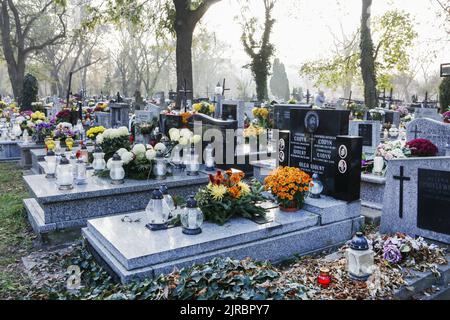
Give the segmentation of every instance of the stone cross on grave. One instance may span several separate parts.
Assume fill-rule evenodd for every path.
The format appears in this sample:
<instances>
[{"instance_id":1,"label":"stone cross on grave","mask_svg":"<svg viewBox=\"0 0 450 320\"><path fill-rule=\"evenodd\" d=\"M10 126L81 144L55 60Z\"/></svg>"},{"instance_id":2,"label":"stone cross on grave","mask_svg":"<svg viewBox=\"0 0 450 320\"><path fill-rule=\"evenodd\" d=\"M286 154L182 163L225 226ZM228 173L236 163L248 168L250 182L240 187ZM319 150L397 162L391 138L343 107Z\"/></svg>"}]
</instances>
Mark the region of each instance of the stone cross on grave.
<instances>
[{"instance_id":1,"label":"stone cross on grave","mask_svg":"<svg viewBox=\"0 0 450 320\"><path fill-rule=\"evenodd\" d=\"M182 103L184 104L184 112L187 112L187 97L188 93L192 93L192 90L188 90L187 87L187 82L185 78L184 81L184 85L182 89L178 92L183 94L183 99Z\"/></svg>"},{"instance_id":2,"label":"stone cross on grave","mask_svg":"<svg viewBox=\"0 0 450 320\"><path fill-rule=\"evenodd\" d=\"M410 132L414 133L415 137L416 140L418 137L418 133L423 133L423 132L418 130L418 126L416 125L415 124L415 129L412 131Z\"/></svg>"},{"instance_id":3,"label":"stone cross on grave","mask_svg":"<svg viewBox=\"0 0 450 320\"><path fill-rule=\"evenodd\" d=\"M225 97L225 91L229 91L231 90L230 88L226 88L226 80L224 77L223 81L222 92L222 97Z\"/></svg>"},{"instance_id":4,"label":"stone cross on grave","mask_svg":"<svg viewBox=\"0 0 450 320\"><path fill-rule=\"evenodd\" d=\"M400 188L399 197L400 195L399 204L399 215L400 219L403 219L403 205L404 187L404 183L405 181L409 181L412 179L409 177L405 177L404 174L404 168L402 165L400 168L400 175L398 176L393 176L394 180L399 180L400 182Z\"/></svg>"}]
</instances>

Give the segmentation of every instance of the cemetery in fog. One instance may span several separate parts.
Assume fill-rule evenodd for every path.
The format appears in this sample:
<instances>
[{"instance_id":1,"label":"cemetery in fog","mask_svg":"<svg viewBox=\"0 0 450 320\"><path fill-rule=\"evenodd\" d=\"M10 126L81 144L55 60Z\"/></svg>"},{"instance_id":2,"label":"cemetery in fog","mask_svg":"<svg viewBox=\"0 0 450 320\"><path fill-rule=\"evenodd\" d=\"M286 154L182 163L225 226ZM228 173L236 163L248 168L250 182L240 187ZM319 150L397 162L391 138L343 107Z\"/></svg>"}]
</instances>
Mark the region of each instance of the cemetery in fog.
<instances>
[{"instance_id":1,"label":"cemetery in fog","mask_svg":"<svg viewBox=\"0 0 450 320\"><path fill-rule=\"evenodd\" d=\"M375 1L295 0L129 0L1 0L0 11L0 299L19 300L449 300L450 188L450 0ZM172 312L194 315L199 311L193 307Z\"/></svg>"}]
</instances>

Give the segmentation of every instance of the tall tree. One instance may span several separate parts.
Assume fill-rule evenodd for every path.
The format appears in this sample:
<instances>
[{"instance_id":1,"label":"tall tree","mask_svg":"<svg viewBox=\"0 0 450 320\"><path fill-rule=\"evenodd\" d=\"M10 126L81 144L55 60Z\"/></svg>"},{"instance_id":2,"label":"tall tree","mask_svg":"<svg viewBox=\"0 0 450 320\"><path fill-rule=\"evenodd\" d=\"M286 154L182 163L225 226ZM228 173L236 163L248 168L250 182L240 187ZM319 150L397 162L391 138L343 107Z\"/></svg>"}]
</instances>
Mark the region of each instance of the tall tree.
<instances>
[{"instance_id":1,"label":"tall tree","mask_svg":"<svg viewBox=\"0 0 450 320\"><path fill-rule=\"evenodd\" d=\"M251 70L256 84L257 98L260 101L268 99L268 93L267 80L270 73L271 62L270 60L274 53L274 47L270 40L271 35L275 21L272 16L276 1L277 0L264 0L265 16L263 27L258 27L258 19L255 17L247 18L245 14L249 12L249 7L245 4L242 9L242 21L241 25L243 30L241 40L245 51L252 61L246 66ZM261 39L257 40L258 34L257 36L258 29L262 29Z\"/></svg>"},{"instance_id":2,"label":"tall tree","mask_svg":"<svg viewBox=\"0 0 450 320\"><path fill-rule=\"evenodd\" d=\"M366 108L374 108L378 106L377 88L377 84L375 68L374 46L373 44L370 25L371 12L372 0L362 0L361 34L361 40L360 44L361 54L361 59L360 64L362 77L364 85L364 97Z\"/></svg>"},{"instance_id":3,"label":"tall tree","mask_svg":"<svg viewBox=\"0 0 450 320\"><path fill-rule=\"evenodd\" d=\"M270 81L270 86L272 94L279 98L283 99L286 101L288 101L290 97L290 93L289 82L285 68L284 64L276 57L273 64L273 73L272 77Z\"/></svg>"},{"instance_id":4,"label":"tall tree","mask_svg":"<svg viewBox=\"0 0 450 320\"><path fill-rule=\"evenodd\" d=\"M25 73L26 63L31 54L38 52L48 46L56 43L64 38L66 34L66 25L64 20L65 8L59 5L63 0L56 1L52 0L38 0L34 1L20 0L20 6L17 6L16 1L12 0L1 0L0 19L0 29L3 53L7 64L8 73L15 98L20 102L22 96L22 92ZM54 32L42 34L38 29L44 25L51 26Z\"/></svg>"}]
</instances>

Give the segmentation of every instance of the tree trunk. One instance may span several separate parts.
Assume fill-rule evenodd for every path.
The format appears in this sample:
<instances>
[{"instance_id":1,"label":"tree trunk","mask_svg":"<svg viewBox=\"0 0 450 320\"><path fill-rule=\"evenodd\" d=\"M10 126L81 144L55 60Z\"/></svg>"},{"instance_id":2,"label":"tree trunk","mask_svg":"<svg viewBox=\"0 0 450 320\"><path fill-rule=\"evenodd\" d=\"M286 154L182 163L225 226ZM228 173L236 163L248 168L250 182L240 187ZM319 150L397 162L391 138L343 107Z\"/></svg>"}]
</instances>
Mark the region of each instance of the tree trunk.
<instances>
[{"instance_id":1,"label":"tree trunk","mask_svg":"<svg viewBox=\"0 0 450 320\"><path fill-rule=\"evenodd\" d=\"M268 99L268 95L267 78L268 77L267 73L263 72L258 72L260 73L255 73L255 81L256 85L257 97L258 101L262 102Z\"/></svg>"},{"instance_id":2,"label":"tree trunk","mask_svg":"<svg viewBox=\"0 0 450 320\"><path fill-rule=\"evenodd\" d=\"M192 55L192 45L194 28L184 21L178 20L176 23L176 34L177 38L176 45L176 56L177 90L177 108L181 108L181 104L184 94L179 92L185 89L192 92L187 92L187 100L193 100L193 78ZM186 89L185 86L185 81L186 83Z\"/></svg>"},{"instance_id":3,"label":"tree trunk","mask_svg":"<svg viewBox=\"0 0 450 320\"><path fill-rule=\"evenodd\" d=\"M364 94L365 104L367 108L376 108L378 105L377 93L376 86L377 86L375 70L374 51L373 41L372 40L370 26L370 18L371 14L370 11L372 4L372 0L362 0L362 8L361 31L361 40L360 44L361 54L361 59L360 63L364 87Z\"/></svg>"}]
</instances>

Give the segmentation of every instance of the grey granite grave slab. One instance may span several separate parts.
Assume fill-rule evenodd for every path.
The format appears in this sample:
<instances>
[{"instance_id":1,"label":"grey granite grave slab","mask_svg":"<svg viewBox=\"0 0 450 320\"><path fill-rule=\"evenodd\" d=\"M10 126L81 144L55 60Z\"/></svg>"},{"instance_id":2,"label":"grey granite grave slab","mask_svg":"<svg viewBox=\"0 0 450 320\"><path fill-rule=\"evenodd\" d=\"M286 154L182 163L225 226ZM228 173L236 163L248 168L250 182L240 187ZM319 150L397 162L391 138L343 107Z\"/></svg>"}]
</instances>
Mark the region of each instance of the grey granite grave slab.
<instances>
[{"instance_id":1,"label":"grey granite grave slab","mask_svg":"<svg viewBox=\"0 0 450 320\"><path fill-rule=\"evenodd\" d=\"M277 160L275 159L270 159L266 160L261 160L250 162L253 167L253 175L255 179L262 183L264 182L264 180L270 173L272 171L277 167Z\"/></svg>"},{"instance_id":2,"label":"grey granite grave slab","mask_svg":"<svg viewBox=\"0 0 450 320\"><path fill-rule=\"evenodd\" d=\"M355 218L361 215L361 201L356 201L349 203L325 196L318 199L314 199L309 197L305 200L305 204L303 208L305 210L319 215L321 219L320 224L325 225L337 222L348 219Z\"/></svg>"},{"instance_id":3,"label":"grey granite grave slab","mask_svg":"<svg viewBox=\"0 0 450 320\"><path fill-rule=\"evenodd\" d=\"M380 143L381 135L380 137L381 129L381 123L378 121L349 121L349 134L352 136L363 136L363 152L367 154L374 154L377 148ZM366 133L365 129L370 129L370 131ZM368 136L364 135L368 134Z\"/></svg>"},{"instance_id":4,"label":"grey granite grave slab","mask_svg":"<svg viewBox=\"0 0 450 320\"><path fill-rule=\"evenodd\" d=\"M21 158L21 154L19 146L17 141L0 141L0 161L5 161L18 160Z\"/></svg>"},{"instance_id":5,"label":"grey granite grave slab","mask_svg":"<svg viewBox=\"0 0 450 320\"><path fill-rule=\"evenodd\" d=\"M109 112L96 112L95 115L96 121L96 125L98 126L102 126L106 128L111 128L111 116Z\"/></svg>"},{"instance_id":6,"label":"grey granite grave slab","mask_svg":"<svg viewBox=\"0 0 450 320\"><path fill-rule=\"evenodd\" d=\"M381 210L382 209L384 193L385 189L386 179L384 176L379 176L371 174L361 174L361 195L362 205L368 207L375 209Z\"/></svg>"},{"instance_id":7,"label":"grey granite grave slab","mask_svg":"<svg viewBox=\"0 0 450 320\"><path fill-rule=\"evenodd\" d=\"M432 119L437 121L442 122L443 120L442 116L438 113L438 109L434 108L416 108L414 114L415 119L420 119L425 118Z\"/></svg>"},{"instance_id":8,"label":"grey granite grave slab","mask_svg":"<svg viewBox=\"0 0 450 320\"><path fill-rule=\"evenodd\" d=\"M423 194L419 194L418 188L419 182L419 170L435 170L440 177L435 181L427 181L429 188L433 188L431 196L435 196L437 200L445 201L450 204L450 178L448 182L441 172L450 172L450 157L435 157L431 158L414 158L390 160L386 177L386 186L383 201L383 211L381 221L381 233L391 233L402 232L414 236L418 236L449 244L450 242L450 229L445 233L436 232L419 227L418 221L419 209L419 197L424 196ZM437 210L441 213L441 222L435 221L437 223L442 223L447 225L450 217L450 205L437 208L429 208L427 214ZM401 174L402 169L404 178L408 179L401 182L398 178ZM400 191L403 182L403 202L401 198ZM400 206L400 201L402 201L402 209Z\"/></svg>"},{"instance_id":9,"label":"grey granite grave slab","mask_svg":"<svg viewBox=\"0 0 450 320\"><path fill-rule=\"evenodd\" d=\"M21 142L19 142L18 145L20 149L21 154L20 155L21 158L19 163L22 168L26 170L31 169L32 165L31 149L32 150L37 149L41 149L45 146L43 144L39 144L33 143L24 144Z\"/></svg>"},{"instance_id":10,"label":"grey granite grave slab","mask_svg":"<svg viewBox=\"0 0 450 320\"><path fill-rule=\"evenodd\" d=\"M421 119L416 119L410 122L407 127L407 142L418 138L427 139L434 143L438 147L440 156L444 156L446 151L446 145L450 143L450 124L448 124L430 119L425 118Z\"/></svg>"},{"instance_id":11,"label":"grey granite grave slab","mask_svg":"<svg viewBox=\"0 0 450 320\"><path fill-rule=\"evenodd\" d=\"M208 176L204 174L197 176L188 176L184 174L170 177L163 181L152 180L144 181L127 180L121 185L112 185L109 179L92 176L93 172L88 170L88 185L75 185L73 190L65 191L59 190L54 179L46 179L44 175L32 175L23 177L27 186L42 212L29 202L25 202L25 206L31 219L36 221L30 222L34 226L40 226L39 219L44 221L45 227L36 228L34 232L41 233L48 232L48 228L54 224L53 230L61 230L85 226L88 219L134 211L144 210L148 203L151 191L162 184L166 184L172 194L184 197L197 193L198 188L206 184L209 180Z\"/></svg>"},{"instance_id":12,"label":"grey granite grave slab","mask_svg":"<svg viewBox=\"0 0 450 320\"><path fill-rule=\"evenodd\" d=\"M360 228L363 222L363 217L349 219L324 226L317 226L318 216L305 210L294 214L284 214L277 210L272 210L276 221L263 225L259 225L251 221L240 219L234 219L225 226L220 226L208 223L204 223L202 235L195 236L182 235L181 228L174 228L166 231L152 232L145 228L145 214L141 212L131 215L132 218L142 218L141 222L132 224L121 222L121 216L102 218L89 221L87 227L83 229L83 235L98 256L117 274L123 283L155 276L170 272L175 268L187 267L195 263L203 263L220 256L241 259L249 257L259 260L266 260L277 262L290 258L296 255L302 255L341 244L351 238L354 233Z\"/></svg>"}]
</instances>

